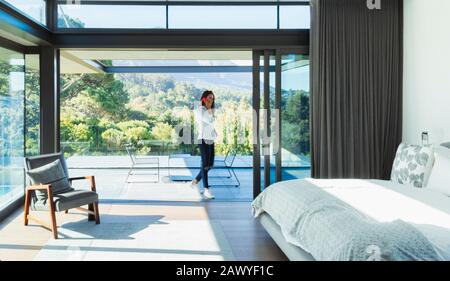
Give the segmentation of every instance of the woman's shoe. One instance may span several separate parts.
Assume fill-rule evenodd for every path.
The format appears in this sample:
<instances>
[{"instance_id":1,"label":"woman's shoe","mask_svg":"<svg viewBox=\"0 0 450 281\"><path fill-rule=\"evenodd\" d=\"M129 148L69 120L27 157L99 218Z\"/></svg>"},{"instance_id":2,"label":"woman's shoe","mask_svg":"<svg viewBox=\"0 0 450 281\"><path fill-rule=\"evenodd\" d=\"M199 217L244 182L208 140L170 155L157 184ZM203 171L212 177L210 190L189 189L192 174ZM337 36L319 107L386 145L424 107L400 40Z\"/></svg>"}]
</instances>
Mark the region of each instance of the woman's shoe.
<instances>
[{"instance_id":1,"label":"woman's shoe","mask_svg":"<svg viewBox=\"0 0 450 281\"><path fill-rule=\"evenodd\" d=\"M215 198L213 194L210 190L209 188L205 188L205 190L203 194L205 198L206 197L208 199L213 199Z\"/></svg>"},{"instance_id":2,"label":"woman's shoe","mask_svg":"<svg viewBox=\"0 0 450 281\"><path fill-rule=\"evenodd\" d=\"M201 196L204 192L204 190L198 186L198 182L194 179L190 184L190 186L193 190L194 188Z\"/></svg>"}]
</instances>

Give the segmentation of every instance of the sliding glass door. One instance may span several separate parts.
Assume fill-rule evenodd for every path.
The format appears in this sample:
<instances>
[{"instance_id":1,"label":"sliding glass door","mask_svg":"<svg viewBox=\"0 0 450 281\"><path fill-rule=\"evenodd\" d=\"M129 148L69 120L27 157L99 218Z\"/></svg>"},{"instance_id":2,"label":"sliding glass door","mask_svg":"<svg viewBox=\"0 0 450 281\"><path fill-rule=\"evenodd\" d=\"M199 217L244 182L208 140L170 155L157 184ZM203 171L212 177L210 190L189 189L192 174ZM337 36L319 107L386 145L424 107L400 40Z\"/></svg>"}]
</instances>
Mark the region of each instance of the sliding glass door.
<instances>
[{"instance_id":1,"label":"sliding glass door","mask_svg":"<svg viewBox=\"0 0 450 281\"><path fill-rule=\"evenodd\" d=\"M310 148L309 125L309 59L307 53L300 50L277 50L268 50L254 51L253 60L254 65L253 84L254 133L255 133L253 152L254 152L254 196L257 196L260 192L273 183L286 180L310 177Z\"/></svg>"},{"instance_id":2,"label":"sliding glass door","mask_svg":"<svg viewBox=\"0 0 450 281\"><path fill-rule=\"evenodd\" d=\"M24 114L25 110L24 106L25 78L25 60L23 54L0 47L0 210L16 199L23 195L24 179L23 159L25 151L24 146Z\"/></svg>"},{"instance_id":3,"label":"sliding glass door","mask_svg":"<svg viewBox=\"0 0 450 281\"><path fill-rule=\"evenodd\" d=\"M8 206L22 197L24 193L25 176L24 172L23 161L24 156L37 155L40 149L40 91L39 68L39 54L30 54L24 55L23 53L0 47L0 211L4 210Z\"/></svg>"},{"instance_id":4,"label":"sliding glass door","mask_svg":"<svg viewBox=\"0 0 450 281\"><path fill-rule=\"evenodd\" d=\"M309 56L295 53L293 54L283 54L281 57L281 172L281 180L287 180L310 177L310 128L309 123L310 119L309 72Z\"/></svg>"}]
</instances>

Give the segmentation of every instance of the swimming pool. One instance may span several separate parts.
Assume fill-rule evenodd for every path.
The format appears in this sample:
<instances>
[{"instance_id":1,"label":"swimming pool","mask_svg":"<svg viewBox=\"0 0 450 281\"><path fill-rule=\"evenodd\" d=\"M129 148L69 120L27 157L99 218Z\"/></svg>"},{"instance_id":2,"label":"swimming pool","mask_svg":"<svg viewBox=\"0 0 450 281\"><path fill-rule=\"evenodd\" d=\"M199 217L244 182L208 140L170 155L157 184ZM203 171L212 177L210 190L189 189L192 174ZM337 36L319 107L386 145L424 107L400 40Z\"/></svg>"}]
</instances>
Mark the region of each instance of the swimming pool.
<instances>
[{"instance_id":1,"label":"swimming pool","mask_svg":"<svg viewBox=\"0 0 450 281\"><path fill-rule=\"evenodd\" d=\"M23 187L19 186L15 186L9 185L10 186L2 185L0 187L0 210L1 210L6 207L15 200L20 198L23 194Z\"/></svg>"},{"instance_id":2,"label":"swimming pool","mask_svg":"<svg viewBox=\"0 0 450 281\"><path fill-rule=\"evenodd\" d=\"M0 196L2 196L10 192L11 192L11 187L9 186L0 186Z\"/></svg>"}]
</instances>

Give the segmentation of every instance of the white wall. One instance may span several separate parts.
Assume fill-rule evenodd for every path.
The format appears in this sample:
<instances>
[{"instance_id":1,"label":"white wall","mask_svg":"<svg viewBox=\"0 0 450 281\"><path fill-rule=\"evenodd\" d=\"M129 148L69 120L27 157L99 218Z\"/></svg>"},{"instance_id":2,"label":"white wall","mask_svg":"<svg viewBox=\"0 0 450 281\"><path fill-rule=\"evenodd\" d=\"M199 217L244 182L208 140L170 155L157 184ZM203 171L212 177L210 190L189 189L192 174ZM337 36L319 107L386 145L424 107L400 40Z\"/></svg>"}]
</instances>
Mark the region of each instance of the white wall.
<instances>
[{"instance_id":1,"label":"white wall","mask_svg":"<svg viewBox=\"0 0 450 281\"><path fill-rule=\"evenodd\" d=\"M430 143L450 142L450 0L404 0L404 86L403 141L410 143L421 143L421 131L428 131Z\"/></svg>"}]
</instances>

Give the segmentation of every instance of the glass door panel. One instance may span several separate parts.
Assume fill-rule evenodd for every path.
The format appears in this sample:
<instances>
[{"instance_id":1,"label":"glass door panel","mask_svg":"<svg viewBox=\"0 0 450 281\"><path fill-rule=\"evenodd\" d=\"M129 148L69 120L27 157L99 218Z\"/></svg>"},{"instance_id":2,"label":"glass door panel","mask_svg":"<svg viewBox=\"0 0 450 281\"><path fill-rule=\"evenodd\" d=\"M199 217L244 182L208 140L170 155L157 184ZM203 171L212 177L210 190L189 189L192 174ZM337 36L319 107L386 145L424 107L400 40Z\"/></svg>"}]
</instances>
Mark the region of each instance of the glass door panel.
<instances>
[{"instance_id":1,"label":"glass door panel","mask_svg":"<svg viewBox=\"0 0 450 281\"><path fill-rule=\"evenodd\" d=\"M274 50L263 50L254 52L254 89L253 94L254 110L258 112L258 120L253 120L259 124L253 133L257 134L259 143L254 146L254 163L259 162L259 167L254 166L254 197L270 185L278 181L310 177L310 145L309 122L309 60L308 55L296 50L292 51ZM257 152L255 147L260 148Z\"/></svg>"},{"instance_id":2,"label":"glass door panel","mask_svg":"<svg viewBox=\"0 0 450 281\"><path fill-rule=\"evenodd\" d=\"M282 55L281 62L281 150L282 180L287 180L310 177L310 130L309 121L310 117L309 74L309 58L307 55L295 54Z\"/></svg>"},{"instance_id":3,"label":"glass door panel","mask_svg":"<svg viewBox=\"0 0 450 281\"><path fill-rule=\"evenodd\" d=\"M271 184L275 183L275 150L274 143L276 140L276 132L275 128L276 124L275 112L274 108L275 104L275 57L272 52L266 50L260 57L260 63L261 67L260 72L260 87L261 91L260 96L260 130L258 135L260 140L261 154L262 161L261 162L261 191Z\"/></svg>"},{"instance_id":4,"label":"glass door panel","mask_svg":"<svg viewBox=\"0 0 450 281\"><path fill-rule=\"evenodd\" d=\"M24 147L24 92L25 84L24 55L4 48L0 48L0 210L23 195L24 188L24 171L23 167Z\"/></svg>"}]
</instances>

